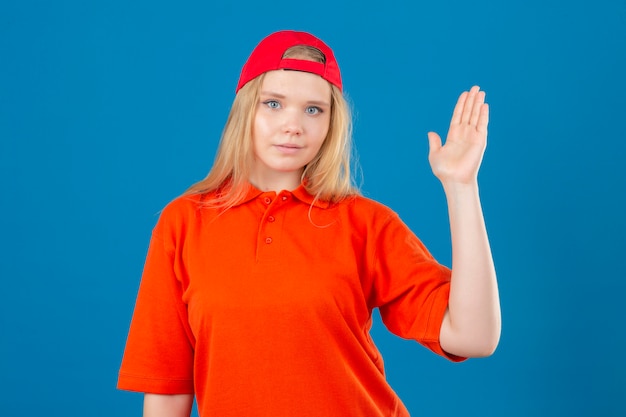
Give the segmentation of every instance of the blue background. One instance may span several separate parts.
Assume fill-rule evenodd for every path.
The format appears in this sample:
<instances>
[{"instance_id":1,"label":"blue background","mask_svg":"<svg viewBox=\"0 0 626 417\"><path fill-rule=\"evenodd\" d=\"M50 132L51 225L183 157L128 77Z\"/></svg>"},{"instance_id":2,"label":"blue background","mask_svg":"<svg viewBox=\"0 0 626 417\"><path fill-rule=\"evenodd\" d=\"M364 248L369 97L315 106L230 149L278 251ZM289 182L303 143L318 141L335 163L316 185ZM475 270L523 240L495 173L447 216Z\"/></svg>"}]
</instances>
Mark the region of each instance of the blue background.
<instances>
[{"instance_id":1,"label":"blue background","mask_svg":"<svg viewBox=\"0 0 626 417\"><path fill-rule=\"evenodd\" d=\"M444 264L451 262L445 198L427 163L427 130L445 133L454 102L461 91L477 83L487 91L491 112L489 143L480 178L484 208L499 277L503 315L502 344L492 357L454 365L413 343L390 335L377 320L372 334L385 356L388 378L413 415L548 416L626 415L625 313L626 177L623 170L626 153L626 3L622 1L473 1L297 2L107 1L2 1L0 8L0 382L0 416L139 416L142 395L115 390L116 377L152 226L161 207L208 171L232 98L240 67L255 44L271 31L287 28L312 31L333 46L343 72L345 89L355 108L355 139L363 172L363 193L393 207Z\"/></svg>"}]
</instances>

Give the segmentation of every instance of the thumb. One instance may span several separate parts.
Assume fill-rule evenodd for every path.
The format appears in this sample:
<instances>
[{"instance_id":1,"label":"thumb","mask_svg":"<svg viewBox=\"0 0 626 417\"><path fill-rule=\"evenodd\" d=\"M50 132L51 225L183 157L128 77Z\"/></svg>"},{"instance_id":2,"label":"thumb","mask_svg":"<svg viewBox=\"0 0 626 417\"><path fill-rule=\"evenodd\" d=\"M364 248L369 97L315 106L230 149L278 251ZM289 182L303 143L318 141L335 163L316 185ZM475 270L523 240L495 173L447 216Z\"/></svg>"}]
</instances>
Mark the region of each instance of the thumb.
<instances>
[{"instance_id":1,"label":"thumb","mask_svg":"<svg viewBox=\"0 0 626 417\"><path fill-rule=\"evenodd\" d=\"M432 154L437 151L442 147L442 141L440 137L437 133L433 132L428 132L429 150L429 154Z\"/></svg>"}]
</instances>

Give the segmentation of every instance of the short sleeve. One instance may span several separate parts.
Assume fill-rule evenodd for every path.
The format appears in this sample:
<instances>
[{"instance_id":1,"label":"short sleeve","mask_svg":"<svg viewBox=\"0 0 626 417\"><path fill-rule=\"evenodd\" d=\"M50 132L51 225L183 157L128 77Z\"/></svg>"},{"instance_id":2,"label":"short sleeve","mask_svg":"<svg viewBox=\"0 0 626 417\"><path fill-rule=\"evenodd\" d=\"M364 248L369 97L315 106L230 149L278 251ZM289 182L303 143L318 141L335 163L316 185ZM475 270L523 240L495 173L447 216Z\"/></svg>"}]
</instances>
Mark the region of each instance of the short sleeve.
<instances>
[{"instance_id":1,"label":"short sleeve","mask_svg":"<svg viewBox=\"0 0 626 417\"><path fill-rule=\"evenodd\" d=\"M451 270L436 261L416 235L406 226L396 214L392 213L378 232L373 267L376 305L380 311L383 322L390 331L400 337L417 341L434 352L453 361L460 361L464 359L447 353L440 346L439 338L442 321L448 305Z\"/></svg>"},{"instance_id":2,"label":"short sleeve","mask_svg":"<svg viewBox=\"0 0 626 417\"><path fill-rule=\"evenodd\" d=\"M187 308L183 300L183 289L175 267L179 244L175 228L170 226L165 211L153 232L146 260L118 379L118 389L163 394L193 394L193 355L194 339L187 320Z\"/></svg>"}]
</instances>

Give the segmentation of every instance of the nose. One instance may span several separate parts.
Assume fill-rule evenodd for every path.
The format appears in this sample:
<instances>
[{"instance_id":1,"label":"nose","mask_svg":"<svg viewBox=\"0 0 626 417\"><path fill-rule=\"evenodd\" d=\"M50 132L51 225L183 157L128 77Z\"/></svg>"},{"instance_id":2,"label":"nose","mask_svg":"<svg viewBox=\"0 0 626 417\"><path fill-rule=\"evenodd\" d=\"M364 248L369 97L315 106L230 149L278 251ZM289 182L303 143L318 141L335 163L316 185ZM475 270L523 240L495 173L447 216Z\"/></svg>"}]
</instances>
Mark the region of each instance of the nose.
<instances>
[{"instance_id":1,"label":"nose","mask_svg":"<svg viewBox=\"0 0 626 417\"><path fill-rule=\"evenodd\" d=\"M302 114L294 110L287 111L283 112L284 116L283 125L283 131L288 134L295 135L301 135L303 132L303 125Z\"/></svg>"}]
</instances>

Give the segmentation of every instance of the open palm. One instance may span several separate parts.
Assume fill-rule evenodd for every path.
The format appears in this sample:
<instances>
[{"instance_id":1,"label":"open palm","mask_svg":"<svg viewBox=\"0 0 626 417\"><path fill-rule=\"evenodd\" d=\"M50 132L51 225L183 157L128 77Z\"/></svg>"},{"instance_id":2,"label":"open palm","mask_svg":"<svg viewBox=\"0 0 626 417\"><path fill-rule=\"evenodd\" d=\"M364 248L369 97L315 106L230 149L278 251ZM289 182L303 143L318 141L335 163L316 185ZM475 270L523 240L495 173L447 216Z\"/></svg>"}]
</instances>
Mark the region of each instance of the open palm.
<instances>
[{"instance_id":1,"label":"open palm","mask_svg":"<svg viewBox=\"0 0 626 417\"><path fill-rule=\"evenodd\" d=\"M454 110L445 144L442 145L441 137L435 132L428 132L430 149L429 154L429 161L434 175L443 183L470 183L476 180L486 145L489 114L489 108L485 100L485 92L480 90L478 86L473 86L469 92L465 91L460 95Z\"/></svg>"}]
</instances>

